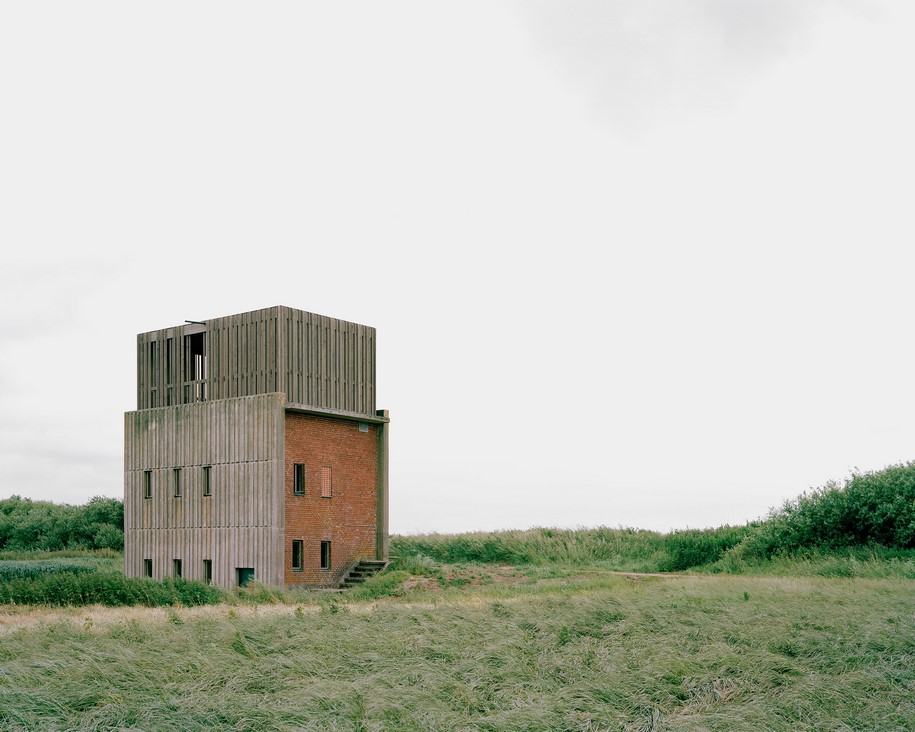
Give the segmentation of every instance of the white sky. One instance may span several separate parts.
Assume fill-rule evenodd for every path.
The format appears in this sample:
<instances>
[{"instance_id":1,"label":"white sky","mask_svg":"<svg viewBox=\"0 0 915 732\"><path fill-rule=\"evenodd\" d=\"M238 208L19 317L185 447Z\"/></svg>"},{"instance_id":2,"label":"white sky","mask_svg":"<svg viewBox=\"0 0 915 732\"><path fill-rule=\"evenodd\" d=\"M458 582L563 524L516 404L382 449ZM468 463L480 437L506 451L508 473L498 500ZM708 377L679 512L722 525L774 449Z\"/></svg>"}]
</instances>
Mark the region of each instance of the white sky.
<instances>
[{"instance_id":1,"label":"white sky","mask_svg":"<svg viewBox=\"0 0 915 732\"><path fill-rule=\"evenodd\" d=\"M915 8L908 0L601 0L462 3L29 2L0 4L0 494L73 502L122 494L123 412L135 408L135 333L280 304L373 325L378 329L378 406L392 411L391 528L396 532L602 525L660 529L741 523L817 484L915 457L915 326L912 322Z\"/></svg>"}]
</instances>

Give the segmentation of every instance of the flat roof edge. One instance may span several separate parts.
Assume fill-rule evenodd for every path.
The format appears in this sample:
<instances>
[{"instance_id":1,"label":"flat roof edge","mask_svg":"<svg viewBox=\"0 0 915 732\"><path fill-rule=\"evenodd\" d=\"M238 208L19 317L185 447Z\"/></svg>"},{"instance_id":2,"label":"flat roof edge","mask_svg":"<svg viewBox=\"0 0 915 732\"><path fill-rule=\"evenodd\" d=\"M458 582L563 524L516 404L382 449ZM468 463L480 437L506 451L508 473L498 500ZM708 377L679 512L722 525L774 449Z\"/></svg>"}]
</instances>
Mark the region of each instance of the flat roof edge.
<instances>
[{"instance_id":1,"label":"flat roof edge","mask_svg":"<svg viewBox=\"0 0 915 732\"><path fill-rule=\"evenodd\" d=\"M286 403L284 409L288 412L329 417L354 421L380 424L389 423L391 418L378 415L369 415L361 413L344 411L293 403Z\"/></svg>"}]
</instances>

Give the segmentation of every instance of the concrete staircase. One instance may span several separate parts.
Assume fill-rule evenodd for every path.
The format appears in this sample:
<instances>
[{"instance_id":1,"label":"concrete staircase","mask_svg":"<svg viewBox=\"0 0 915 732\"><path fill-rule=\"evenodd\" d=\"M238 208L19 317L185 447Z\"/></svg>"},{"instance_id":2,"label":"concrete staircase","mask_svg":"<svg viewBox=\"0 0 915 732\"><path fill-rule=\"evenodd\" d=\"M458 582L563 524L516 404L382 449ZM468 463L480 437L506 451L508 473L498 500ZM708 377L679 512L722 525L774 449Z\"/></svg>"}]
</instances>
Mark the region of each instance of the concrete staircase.
<instances>
[{"instance_id":1,"label":"concrete staircase","mask_svg":"<svg viewBox=\"0 0 915 732\"><path fill-rule=\"evenodd\" d=\"M385 569L389 562L385 560L371 560L363 559L358 562L344 575L340 586L344 589L350 588L360 584L370 577Z\"/></svg>"}]
</instances>

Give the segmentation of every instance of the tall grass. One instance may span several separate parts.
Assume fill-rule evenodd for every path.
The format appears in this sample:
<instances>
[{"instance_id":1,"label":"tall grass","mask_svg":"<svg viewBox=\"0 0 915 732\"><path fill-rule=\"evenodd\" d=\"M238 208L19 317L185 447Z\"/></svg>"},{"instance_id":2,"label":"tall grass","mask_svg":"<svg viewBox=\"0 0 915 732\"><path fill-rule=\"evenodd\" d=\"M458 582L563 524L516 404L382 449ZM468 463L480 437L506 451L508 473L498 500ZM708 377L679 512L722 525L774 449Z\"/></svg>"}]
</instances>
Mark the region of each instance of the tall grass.
<instances>
[{"instance_id":1,"label":"tall grass","mask_svg":"<svg viewBox=\"0 0 915 732\"><path fill-rule=\"evenodd\" d=\"M633 571L654 571L665 554L663 536L654 532L629 529L600 528L571 530L548 528L494 532L476 532L452 535L434 533L409 536L393 536L391 540L391 553L396 556L426 556L445 563L470 562L516 564L561 564L573 566L604 565L619 567Z\"/></svg>"},{"instance_id":2,"label":"tall grass","mask_svg":"<svg viewBox=\"0 0 915 732\"><path fill-rule=\"evenodd\" d=\"M397 730L476 730L507 732L526 730L676 730L798 732L832 731L891 732L915 729L914 670L915 626L909 621L915 593L911 582L702 576L634 582L623 577L602 575L601 584L580 593L520 595L438 605L379 602L325 605L325 611L288 609L252 617L227 609L202 616L178 610L159 620L126 620L114 626L53 623L4 636L0 648L0 728L80 730Z\"/></svg>"},{"instance_id":3,"label":"tall grass","mask_svg":"<svg viewBox=\"0 0 915 732\"><path fill-rule=\"evenodd\" d=\"M599 566L618 570L639 572L678 571L715 562L728 549L736 545L746 537L751 528L725 526L717 529L680 531L666 534L642 530L602 528L576 530L545 528L537 528L524 531L478 532L452 535L432 534L391 537L391 553L400 558L427 557L448 564L466 562L526 565Z\"/></svg>"},{"instance_id":4,"label":"tall grass","mask_svg":"<svg viewBox=\"0 0 915 732\"><path fill-rule=\"evenodd\" d=\"M581 566L591 565L627 571L674 572L699 568L719 572L789 572L792 558L797 560L799 571L852 576L882 576L886 571L895 576L909 576L915 559L915 461L872 472L854 474L842 485L831 482L773 510L766 519L739 526L724 526L712 529L674 531L666 534L640 530L603 528L574 530L539 528L524 531L478 532L451 535L431 534L392 537L391 552L401 558L429 558L442 563L462 562Z\"/></svg>"},{"instance_id":5,"label":"tall grass","mask_svg":"<svg viewBox=\"0 0 915 732\"><path fill-rule=\"evenodd\" d=\"M90 568L81 568L78 572L72 567L66 570L35 573L25 575L0 575L0 604L18 604L58 606L99 604L111 606L141 605L150 607L179 605L190 606L216 603L225 599L226 593L220 589L198 582L179 578L162 580L127 578L123 574L95 571Z\"/></svg>"}]
</instances>

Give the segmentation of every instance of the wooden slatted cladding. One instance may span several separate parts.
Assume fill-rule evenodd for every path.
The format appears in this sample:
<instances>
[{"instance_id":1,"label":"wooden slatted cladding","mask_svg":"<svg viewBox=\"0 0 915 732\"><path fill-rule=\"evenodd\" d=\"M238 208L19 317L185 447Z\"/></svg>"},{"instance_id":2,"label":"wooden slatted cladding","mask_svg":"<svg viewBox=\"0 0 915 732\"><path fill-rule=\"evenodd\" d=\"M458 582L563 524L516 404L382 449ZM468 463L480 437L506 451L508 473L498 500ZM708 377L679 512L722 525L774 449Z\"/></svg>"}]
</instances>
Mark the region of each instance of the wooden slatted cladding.
<instances>
[{"instance_id":1,"label":"wooden slatted cladding","mask_svg":"<svg viewBox=\"0 0 915 732\"><path fill-rule=\"evenodd\" d=\"M138 336L138 410L205 400L221 399L279 392L285 393L287 403L370 416L375 415L375 328L282 306L208 320L205 325L192 324L143 333ZM203 343L203 358L197 352Z\"/></svg>"},{"instance_id":2,"label":"wooden slatted cladding","mask_svg":"<svg viewBox=\"0 0 915 732\"><path fill-rule=\"evenodd\" d=\"M255 567L257 580L272 584L283 583L284 481L284 395L273 394L136 411L125 414L125 569L129 576L141 576L145 559L151 559L155 578L170 575L173 559L181 559L183 576L200 580L204 575L204 560L212 561L212 582L225 586L233 586L237 567ZM181 497L175 497L175 470L180 471ZM151 498L144 498L146 486L151 486ZM211 495L204 495L208 477Z\"/></svg>"}]
</instances>

